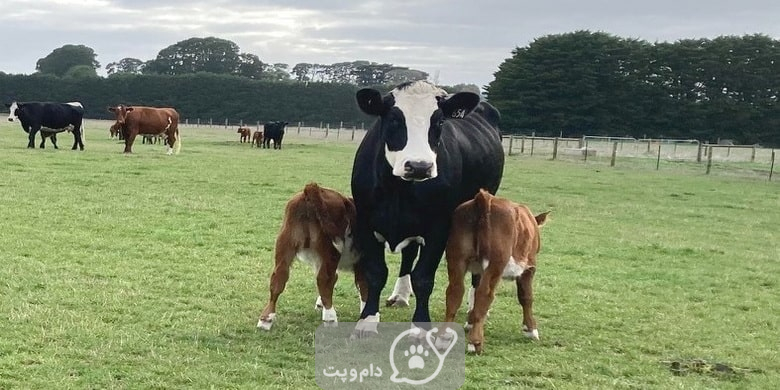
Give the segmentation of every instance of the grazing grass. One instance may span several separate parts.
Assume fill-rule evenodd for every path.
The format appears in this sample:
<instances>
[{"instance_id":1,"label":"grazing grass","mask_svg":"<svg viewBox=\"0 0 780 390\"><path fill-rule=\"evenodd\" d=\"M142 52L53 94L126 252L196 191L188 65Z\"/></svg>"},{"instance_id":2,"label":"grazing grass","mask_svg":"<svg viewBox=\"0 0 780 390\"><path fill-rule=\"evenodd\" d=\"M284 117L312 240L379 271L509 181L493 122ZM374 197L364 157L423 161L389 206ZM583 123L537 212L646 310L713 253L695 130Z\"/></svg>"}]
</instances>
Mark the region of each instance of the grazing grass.
<instances>
[{"instance_id":1,"label":"grazing grass","mask_svg":"<svg viewBox=\"0 0 780 390\"><path fill-rule=\"evenodd\" d=\"M107 138L108 123L89 122L85 152L71 151L72 136L60 135L60 150L26 150L26 139L16 123L0 126L0 389L315 388L313 334L321 316L312 309L316 296L313 272L298 264L280 301L279 320L270 333L256 331L256 320L266 300L275 238L287 199L311 180L347 193L355 143L321 142L289 135L283 151L257 150L239 142L233 129L184 129L181 155L165 156L163 146L135 144L133 155L122 155L122 145ZM499 194L527 204L536 212L552 209L552 220L542 230L543 246L537 273L535 310L542 340L534 343L520 336L520 313L511 284L502 284L487 326L485 355L466 357L466 388L624 389L629 388L780 389L780 230L780 183L725 175L704 177L702 170L644 169L625 164L617 167L511 156ZM358 298L347 275L338 283L335 301L342 322L356 320ZM441 266L431 304L434 321L443 317L446 271ZM413 308L382 309L382 321L407 321ZM391 274L398 269L397 257L390 257Z\"/></svg>"}]
</instances>

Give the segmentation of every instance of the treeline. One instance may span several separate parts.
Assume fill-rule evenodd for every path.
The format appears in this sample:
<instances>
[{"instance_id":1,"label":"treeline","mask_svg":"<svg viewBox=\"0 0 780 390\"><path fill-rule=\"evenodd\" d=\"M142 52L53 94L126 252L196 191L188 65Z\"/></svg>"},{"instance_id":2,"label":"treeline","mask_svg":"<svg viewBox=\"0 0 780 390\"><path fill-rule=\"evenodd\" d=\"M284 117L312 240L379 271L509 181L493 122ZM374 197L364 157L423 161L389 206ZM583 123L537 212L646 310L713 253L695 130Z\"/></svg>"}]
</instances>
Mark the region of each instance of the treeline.
<instances>
[{"instance_id":1,"label":"treeline","mask_svg":"<svg viewBox=\"0 0 780 390\"><path fill-rule=\"evenodd\" d=\"M579 31L571 33L545 36L537 39L526 47L516 48L495 74L495 79L487 88L487 97L502 112L502 129L548 136L604 135L661 138L691 138L713 142L719 139L731 139L742 144L780 145L780 109L777 104L780 93L780 42L764 35L724 36L713 39L691 39L653 44L640 40L619 38L608 34Z\"/></svg>"},{"instance_id":2,"label":"treeline","mask_svg":"<svg viewBox=\"0 0 780 390\"><path fill-rule=\"evenodd\" d=\"M44 74L22 75L8 75L0 72L0 90L5 100L36 101L80 101L85 107L85 117L99 119L110 119L111 115L107 110L108 105L127 104L176 107L183 119L207 121L211 119L216 123L223 123L226 118L233 122L286 120L292 122L302 121L349 122L354 123L372 120L358 110L354 98L359 87L355 85L317 82L302 83L255 80L243 77L205 73L186 74L174 76L161 75L119 74L106 78L63 78Z\"/></svg>"}]
</instances>

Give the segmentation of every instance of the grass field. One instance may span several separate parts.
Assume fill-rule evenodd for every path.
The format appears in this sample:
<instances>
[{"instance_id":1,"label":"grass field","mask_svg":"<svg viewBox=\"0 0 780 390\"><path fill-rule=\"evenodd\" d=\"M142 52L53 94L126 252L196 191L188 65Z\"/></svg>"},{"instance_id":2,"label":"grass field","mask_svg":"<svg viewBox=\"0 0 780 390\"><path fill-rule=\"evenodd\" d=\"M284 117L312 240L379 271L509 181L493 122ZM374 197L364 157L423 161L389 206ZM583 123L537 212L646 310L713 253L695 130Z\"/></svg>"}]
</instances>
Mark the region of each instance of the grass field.
<instances>
[{"instance_id":1,"label":"grass field","mask_svg":"<svg viewBox=\"0 0 780 390\"><path fill-rule=\"evenodd\" d=\"M85 152L70 151L71 135L60 135L60 149L26 150L26 137L16 123L0 125L0 389L158 389L245 388L294 389L315 388L313 334L321 316L312 309L317 294L311 268L298 264L280 301L278 321L271 333L257 331L254 325L267 298L274 243L286 200L310 180L349 193L349 177L356 144L287 137L283 151L259 150L238 143L233 129L184 129L181 155L165 156L163 146L135 144L133 155L122 155L122 145L107 138L107 126L97 122L88 126ZM544 227L536 281L535 311L541 335L539 343L523 339L513 285L502 284L487 326L485 355L467 357L465 388L632 389L780 389L780 183L728 175L705 176L702 170L646 168L623 164L618 167L512 156L507 162L500 195L528 204L536 212L552 209L552 220ZM338 284L335 302L342 322L357 319L357 294L346 275ZM443 318L446 269L440 266L431 306L434 321ZM382 321L408 321L412 307L382 310ZM390 256L391 275L398 271L398 258Z\"/></svg>"}]
</instances>

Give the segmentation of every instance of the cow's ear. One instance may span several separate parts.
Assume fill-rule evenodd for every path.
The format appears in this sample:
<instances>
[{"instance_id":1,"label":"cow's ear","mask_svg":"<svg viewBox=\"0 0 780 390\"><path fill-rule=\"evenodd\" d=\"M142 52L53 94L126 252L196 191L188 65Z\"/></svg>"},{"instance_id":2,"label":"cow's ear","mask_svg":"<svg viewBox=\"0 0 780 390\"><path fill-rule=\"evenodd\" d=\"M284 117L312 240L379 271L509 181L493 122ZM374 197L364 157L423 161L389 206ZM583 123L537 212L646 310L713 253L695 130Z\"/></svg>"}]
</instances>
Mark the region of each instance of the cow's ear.
<instances>
[{"instance_id":1,"label":"cow's ear","mask_svg":"<svg viewBox=\"0 0 780 390\"><path fill-rule=\"evenodd\" d=\"M135 109L131 106L127 106L129 107L126 107L126 112L130 112L134 110Z\"/></svg>"},{"instance_id":2,"label":"cow's ear","mask_svg":"<svg viewBox=\"0 0 780 390\"><path fill-rule=\"evenodd\" d=\"M361 110L368 115L377 116L381 116L387 111L381 93L375 89L367 88L359 90L356 94L356 99Z\"/></svg>"},{"instance_id":3,"label":"cow's ear","mask_svg":"<svg viewBox=\"0 0 780 390\"><path fill-rule=\"evenodd\" d=\"M107 110L110 112L115 112L116 110L116 108L114 107L109 107L111 106L107 107Z\"/></svg>"},{"instance_id":4,"label":"cow's ear","mask_svg":"<svg viewBox=\"0 0 780 390\"><path fill-rule=\"evenodd\" d=\"M471 92L459 92L448 98L438 98L438 105L441 110L445 118L456 118L458 119L463 118L476 108L480 101L479 95Z\"/></svg>"}]
</instances>

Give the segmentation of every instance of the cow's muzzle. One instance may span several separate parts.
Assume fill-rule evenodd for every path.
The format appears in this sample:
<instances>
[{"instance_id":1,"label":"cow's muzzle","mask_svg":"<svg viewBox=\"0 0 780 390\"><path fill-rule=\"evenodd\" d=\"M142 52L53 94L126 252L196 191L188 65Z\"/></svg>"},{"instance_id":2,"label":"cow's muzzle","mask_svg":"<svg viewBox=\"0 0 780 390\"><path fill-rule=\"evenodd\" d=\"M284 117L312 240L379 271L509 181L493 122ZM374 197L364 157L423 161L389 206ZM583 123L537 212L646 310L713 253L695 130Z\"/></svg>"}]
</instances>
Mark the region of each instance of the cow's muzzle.
<instances>
[{"instance_id":1,"label":"cow's muzzle","mask_svg":"<svg viewBox=\"0 0 780 390\"><path fill-rule=\"evenodd\" d=\"M10 122L13 122L14 120L14 118L10 117L6 119Z\"/></svg>"},{"instance_id":2,"label":"cow's muzzle","mask_svg":"<svg viewBox=\"0 0 780 390\"><path fill-rule=\"evenodd\" d=\"M404 174L402 178L406 180L417 181L421 181L426 180L432 178L433 166L435 165L431 162L425 161L408 161L404 163Z\"/></svg>"}]
</instances>

